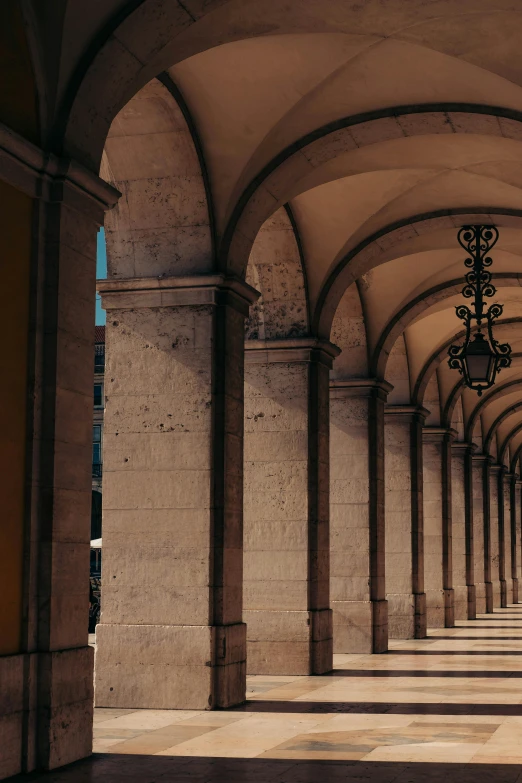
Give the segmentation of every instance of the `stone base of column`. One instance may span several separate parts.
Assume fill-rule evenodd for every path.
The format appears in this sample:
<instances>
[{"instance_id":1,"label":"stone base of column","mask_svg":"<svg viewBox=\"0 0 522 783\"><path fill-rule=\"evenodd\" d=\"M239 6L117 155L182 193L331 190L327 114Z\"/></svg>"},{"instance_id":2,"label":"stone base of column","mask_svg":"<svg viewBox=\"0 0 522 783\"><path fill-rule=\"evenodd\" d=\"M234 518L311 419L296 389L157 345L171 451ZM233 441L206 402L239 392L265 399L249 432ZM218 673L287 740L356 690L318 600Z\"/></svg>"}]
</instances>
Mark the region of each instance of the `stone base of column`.
<instances>
[{"instance_id":1,"label":"stone base of column","mask_svg":"<svg viewBox=\"0 0 522 783\"><path fill-rule=\"evenodd\" d=\"M444 589L445 612L444 610L444 627L454 627L455 623L454 593L454 588Z\"/></svg>"},{"instance_id":2,"label":"stone base of column","mask_svg":"<svg viewBox=\"0 0 522 783\"><path fill-rule=\"evenodd\" d=\"M430 589L425 591L426 599L426 605L427 617L426 619L427 627L440 628L445 627L445 596L443 590L432 590Z\"/></svg>"},{"instance_id":3,"label":"stone base of column","mask_svg":"<svg viewBox=\"0 0 522 783\"><path fill-rule=\"evenodd\" d=\"M333 650L335 654L352 653L363 653L368 654L373 652L373 616L372 603L368 601L332 601L333 619Z\"/></svg>"},{"instance_id":4,"label":"stone base of column","mask_svg":"<svg viewBox=\"0 0 522 783\"><path fill-rule=\"evenodd\" d=\"M491 582L492 588L492 594L493 606L491 611L501 606L501 584L499 580L495 580Z\"/></svg>"},{"instance_id":5,"label":"stone base of column","mask_svg":"<svg viewBox=\"0 0 522 783\"><path fill-rule=\"evenodd\" d=\"M427 637L427 618L426 597L426 593L419 593L414 595L415 607L415 638L419 639Z\"/></svg>"},{"instance_id":6,"label":"stone base of column","mask_svg":"<svg viewBox=\"0 0 522 783\"><path fill-rule=\"evenodd\" d=\"M500 579L500 604L501 608L506 608L508 604L508 597L507 584L506 580Z\"/></svg>"},{"instance_id":7,"label":"stone base of column","mask_svg":"<svg viewBox=\"0 0 522 783\"><path fill-rule=\"evenodd\" d=\"M467 619L471 620L476 618L476 604L475 585L467 585Z\"/></svg>"},{"instance_id":8,"label":"stone base of column","mask_svg":"<svg viewBox=\"0 0 522 783\"><path fill-rule=\"evenodd\" d=\"M332 671L333 667L333 613L331 609L324 609L310 611L311 639L311 674L320 675Z\"/></svg>"},{"instance_id":9,"label":"stone base of column","mask_svg":"<svg viewBox=\"0 0 522 783\"><path fill-rule=\"evenodd\" d=\"M466 585L453 587L453 590L454 620L464 620L468 619L468 589Z\"/></svg>"},{"instance_id":10,"label":"stone base of column","mask_svg":"<svg viewBox=\"0 0 522 783\"><path fill-rule=\"evenodd\" d=\"M485 593L486 605L486 613L493 613L494 601L493 584L490 582L486 582L485 585L486 595Z\"/></svg>"},{"instance_id":11,"label":"stone base of column","mask_svg":"<svg viewBox=\"0 0 522 783\"><path fill-rule=\"evenodd\" d=\"M360 653L364 654L386 652L388 647L388 624L387 601L332 601L333 625L334 653Z\"/></svg>"},{"instance_id":12,"label":"stone base of column","mask_svg":"<svg viewBox=\"0 0 522 783\"><path fill-rule=\"evenodd\" d=\"M333 669L333 631L332 610L306 611L280 611L246 610L243 615L247 625L247 670L249 674L304 675L325 673Z\"/></svg>"},{"instance_id":13,"label":"stone base of column","mask_svg":"<svg viewBox=\"0 0 522 783\"><path fill-rule=\"evenodd\" d=\"M518 582L519 582L518 578L513 578L512 581L513 599L513 603L516 604L519 602L519 591Z\"/></svg>"},{"instance_id":14,"label":"stone base of column","mask_svg":"<svg viewBox=\"0 0 522 783\"><path fill-rule=\"evenodd\" d=\"M34 770L51 770L89 756L92 751L93 690L92 676L93 664L93 651L90 646L68 650L0 657L0 678L1 688L0 711L1 740L0 745L0 779L23 772L30 772Z\"/></svg>"},{"instance_id":15,"label":"stone base of column","mask_svg":"<svg viewBox=\"0 0 522 783\"><path fill-rule=\"evenodd\" d=\"M426 596L424 593L420 594L400 594L387 594L388 608L388 629L390 638L395 639L425 638L427 632L426 609Z\"/></svg>"},{"instance_id":16,"label":"stone base of column","mask_svg":"<svg viewBox=\"0 0 522 783\"><path fill-rule=\"evenodd\" d=\"M475 583L475 610L476 614L482 614L486 613L487 609L486 592L486 583Z\"/></svg>"},{"instance_id":17,"label":"stone base of column","mask_svg":"<svg viewBox=\"0 0 522 783\"><path fill-rule=\"evenodd\" d=\"M373 621L373 653L384 653L388 651L388 600L384 600L372 601Z\"/></svg>"},{"instance_id":18,"label":"stone base of column","mask_svg":"<svg viewBox=\"0 0 522 783\"><path fill-rule=\"evenodd\" d=\"M390 639L410 639L415 637L415 603L413 594L400 594L387 594L388 608L388 630Z\"/></svg>"},{"instance_id":19,"label":"stone base of column","mask_svg":"<svg viewBox=\"0 0 522 783\"><path fill-rule=\"evenodd\" d=\"M95 706L102 707L140 709L203 709L226 708L242 703L246 697L246 625L241 623L225 626L191 626L115 625L100 623L96 631L95 679Z\"/></svg>"}]
</instances>

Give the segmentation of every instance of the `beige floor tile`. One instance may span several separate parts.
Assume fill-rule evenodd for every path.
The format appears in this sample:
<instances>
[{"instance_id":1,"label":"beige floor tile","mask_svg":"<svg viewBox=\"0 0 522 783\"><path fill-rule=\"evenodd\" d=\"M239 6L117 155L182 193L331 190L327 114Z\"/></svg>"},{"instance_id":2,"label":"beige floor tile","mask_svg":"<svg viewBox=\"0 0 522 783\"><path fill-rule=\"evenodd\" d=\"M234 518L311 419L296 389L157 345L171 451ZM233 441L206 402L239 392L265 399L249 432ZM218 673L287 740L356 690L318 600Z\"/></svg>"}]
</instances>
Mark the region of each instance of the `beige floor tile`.
<instances>
[{"instance_id":1,"label":"beige floor tile","mask_svg":"<svg viewBox=\"0 0 522 783\"><path fill-rule=\"evenodd\" d=\"M178 722L188 718L191 718L201 713L198 711L168 710L140 710L130 714L114 718L99 724L106 728L140 728L143 730L152 730Z\"/></svg>"},{"instance_id":2,"label":"beige floor tile","mask_svg":"<svg viewBox=\"0 0 522 783\"><path fill-rule=\"evenodd\" d=\"M464 744L457 745L453 743L427 743L416 745L398 745L379 747L364 756L365 761L431 762L462 763L469 762L481 747L480 744Z\"/></svg>"}]
</instances>

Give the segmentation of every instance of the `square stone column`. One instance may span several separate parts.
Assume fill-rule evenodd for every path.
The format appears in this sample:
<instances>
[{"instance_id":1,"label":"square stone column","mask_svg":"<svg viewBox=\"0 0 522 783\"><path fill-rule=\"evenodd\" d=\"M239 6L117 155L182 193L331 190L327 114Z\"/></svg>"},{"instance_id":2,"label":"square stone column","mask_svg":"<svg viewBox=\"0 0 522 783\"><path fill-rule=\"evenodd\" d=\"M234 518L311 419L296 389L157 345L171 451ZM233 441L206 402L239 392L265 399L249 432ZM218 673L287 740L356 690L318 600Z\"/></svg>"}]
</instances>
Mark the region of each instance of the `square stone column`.
<instances>
[{"instance_id":1,"label":"square stone column","mask_svg":"<svg viewBox=\"0 0 522 783\"><path fill-rule=\"evenodd\" d=\"M513 603L519 603L519 587L520 565L520 525L521 521L520 514L520 479L518 474L512 473L511 476L510 499L510 507L511 513L510 517L511 537L511 570L513 589Z\"/></svg>"},{"instance_id":2,"label":"square stone column","mask_svg":"<svg viewBox=\"0 0 522 783\"><path fill-rule=\"evenodd\" d=\"M424 578L428 627L449 627L454 626L452 576L452 529L451 506L451 443L456 435L455 431L437 427L423 427L423 504L424 526Z\"/></svg>"},{"instance_id":3,"label":"square stone column","mask_svg":"<svg viewBox=\"0 0 522 783\"><path fill-rule=\"evenodd\" d=\"M491 486L490 467L492 458L488 455L483 462L483 507L484 529L484 568L486 613L492 613L495 605L500 605L500 584L498 580L498 566L495 571L493 560L493 553L498 551L498 523L492 526L491 519ZM498 603L494 604L497 599Z\"/></svg>"},{"instance_id":4,"label":"square stone column","mask_svg":"<svg viewBox=\"0 0 522 783\"><path fill-rule=\"evenodd\" d=\"M504 607L513 602L512 562L511 541L511 475L506 467L501 464L498 476L499 484L499 537L502 568L501 589L502 606Z\"/></svg>"},{"instance_id":5,"label":"square stone column","mask_svg":"<svg viewBox=\"0 0 522 783\"><path fill-rule=\"evenodd\" d=\"M426 596L424 590L424 572L422 446L422 429L428 410L415 406L386 406L385 411L385 534L386 556L386 592L388 603L388 622L390 638L425 638L427 622L426 611Z\"/></svg>"},{"instance_id":6,"label":"square stone column","mask_svg":"<svg viewBox=\"0 0 522 783\"><path fill-rule=\"evenodd\" d=\"M491 569L491 576L493 600L493 606L498 607L505 606L505 600L506 592L504 573L504 562L502 546L503 542L503 532L500 527L500 505L499 494L500 482L499 478L500 472L500 465L491 463L489 459L486 469L489 477L489 502Z\"/></svg>"},{"instance_id":7,"label":"square stone column","mask_svg":"<svg viewBox=\"0 0 522 783\"><path fill-rule=\"evenodd\" d=\"M91 492L94 313L95 301L96 235L106 208L115 202L118 192L71 160L60 160L0 126L0 203L5 225L0 238L5 305L4 315L9 345L4 358L4 391L0 393L4 422L0 446L2 508L0 518L2 545L0 568L4 585L0 615L0 778L36 770L49 770L90 755L92 748L92 690L93 650L88 645L89 555Z\"/></svg>"},{"instance_id":8,"label":"square stone column","mask_svg":"<svg viewBox=\"0 0 522 783\"><path fill-rule=\"evenodd\" d=\"M463 620L468 618L468 603L466 537L466 495L465 466L466 454L471 445L467 442L454 442L451 446L452 455L451 460L451 491L452 513L452 573L454 616L454 620Z\"/></svg>"},{"instance_id":9,"label":"square stone column","mask_svg":"<svg viewBox=\"0 0 522 783\"><path fill-rule=\"evenodd\" d=\"M244 618L247 624L248 672L256 674L320 674L332 670L333 630L329 594L330 567L329 534L329 374L333 359L340 352L332 344L311 339L291 339L268 341L247 341L246 346L245 389L245 538L244 583L245 595Z\"/></svg>"},{"instance_id":10,"label":"square stone column","mask_svg":"<svg viewBox=\"0 0 522 783\"><path fill-rule=\"evenodd\" d=\"M97 706L121 708L184 709L225 708L245 700L246 654L246 627L242 620L243 545L243 459L244 319L258 294L244 283L217 275L183 278L111 280L99 284L107 314L106 341L106 400L104 454L102 616L96 632L95 699Z\"/></svg>"},{"instance_id":11,"label":"square stone column","mask_svg":"<svg viewBox=\"0 0 522 783\"><path fill-rule=\"evenodd\" d=\"M388 651L387 603L385 589L384 464L384 407L391 384L368 379L331 381L330 389L331 496L330 500L332 573L331 578L331 593L334 628L334 653L378 653Z\"/></svg>"},{"instance_id":12,"label":"square stone column","mask_svg":"<svg viewBox=\"0 0 522 783\"><path fill-rule=\"evenodd\" d=\"M521 595L520 595L522 575L522 480L517 473L516 480L515 505L515 516L516 544L515 550L516 552L516 575L518 582L518 602L521 602Z\"/></svg>"},{"instance_id":13,"label":"square stone column","mask_svg":"<svg viewBox=\"0 0 522 783\"><path fill-rule=\"evenodd\" d=\"M470 531L470 557L472 561L469 576L469 619L475 619L477 613L485 613L487 608L486 597L486 585L489 557L489 531L486 525L487 520L484 515L484 467L489 458L484 455L473 454L469 453L471 473L470 498L471 508Z\"/></svg>"}]
</instances>

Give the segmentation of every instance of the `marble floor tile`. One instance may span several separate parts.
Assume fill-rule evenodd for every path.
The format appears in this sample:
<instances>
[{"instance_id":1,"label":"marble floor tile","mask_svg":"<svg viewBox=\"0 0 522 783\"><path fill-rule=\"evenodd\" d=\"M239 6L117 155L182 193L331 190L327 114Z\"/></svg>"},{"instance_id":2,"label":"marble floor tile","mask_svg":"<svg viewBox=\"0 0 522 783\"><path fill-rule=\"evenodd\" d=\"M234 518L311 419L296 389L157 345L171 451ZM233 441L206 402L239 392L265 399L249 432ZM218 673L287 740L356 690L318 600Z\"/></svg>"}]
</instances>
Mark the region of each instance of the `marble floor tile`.
<instances>
[{"instance_id":1,"label":"marble floor tile","mask_svg":"<svg viewBox=\"0 0 522 783\"><path fill-rule=\"evenodd\" d=\"M391 640L389 653L378 655L336 654L332 673L322 676L248 676L247 703L231 710L210 712L200 711L96 709L94 720L94 756L86 761L35 779L42 783L261 783L463 783L522 783L522 611L512 607L469 621L459 621L455 628L430 629L425 640Z\"/></svg>"}]
</instances>

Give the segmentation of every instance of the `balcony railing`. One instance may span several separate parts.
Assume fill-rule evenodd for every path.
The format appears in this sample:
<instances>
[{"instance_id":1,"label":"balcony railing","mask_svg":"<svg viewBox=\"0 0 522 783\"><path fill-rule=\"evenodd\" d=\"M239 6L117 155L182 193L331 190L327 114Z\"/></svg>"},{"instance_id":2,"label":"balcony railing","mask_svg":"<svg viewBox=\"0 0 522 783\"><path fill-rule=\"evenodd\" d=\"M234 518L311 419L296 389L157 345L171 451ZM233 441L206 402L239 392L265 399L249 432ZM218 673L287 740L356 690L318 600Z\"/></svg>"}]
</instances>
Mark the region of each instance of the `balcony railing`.
<instances>
[{"instance_id":1,"label":"balcony railing","mask_svg":"<svg viewBox=\"0 0 522 783\"><path fill-rule=\"evenodd\" d=\"M93 462L92 467L92 478L101 478L102 476L102 470L103 466L99 463L95 464Z\"/></svg>"}]
</instances>

